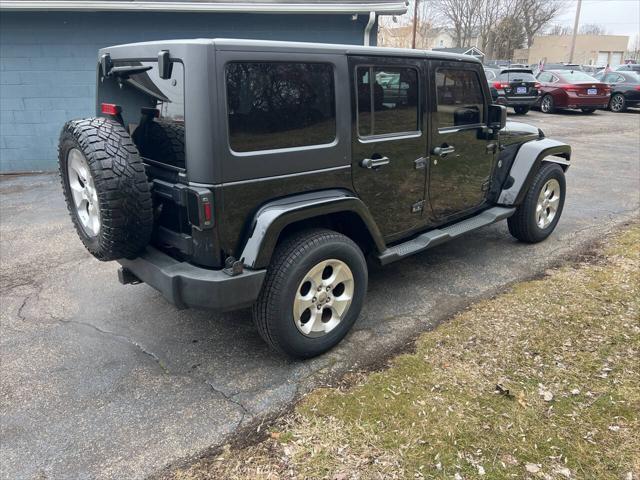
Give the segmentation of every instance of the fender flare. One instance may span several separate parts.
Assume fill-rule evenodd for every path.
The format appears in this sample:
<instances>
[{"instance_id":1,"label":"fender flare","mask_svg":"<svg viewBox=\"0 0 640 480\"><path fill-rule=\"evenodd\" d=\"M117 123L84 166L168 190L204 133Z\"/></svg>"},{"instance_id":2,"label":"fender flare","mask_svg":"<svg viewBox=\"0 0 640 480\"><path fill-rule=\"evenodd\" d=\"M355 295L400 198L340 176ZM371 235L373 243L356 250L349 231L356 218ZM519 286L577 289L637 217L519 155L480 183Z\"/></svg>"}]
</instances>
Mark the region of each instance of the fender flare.
<instances>
[{"instance_id":1,"label":"fender flare","mask_svg":"<svg viewBox=\"0 0 640 480\"><path fill-rule=\"evenodd\" d=\"M334 189L295 195L270 202L261 207L254 216L249 232L249 236L243 247L240 259L246 268L267 268L281 232L287 226L299 221L334 213L347 212L352 212L359 216L368 230L377 250L382 252L386 247L382 236L366 205L357 197L345 190Z\"/></svg>"},{"instance_id":2,"label":"fender flare","mask_svg":"<svg viewBox=\"0 0 640 480\"><path fill-rule=\"evenodd\" d=\"M555 140L547 138L535 140L526 143L521 146L510 169L510 176L513 181L508 179L509 186L501 190L497 203L501 205L510 206L517 205L521 203L532 182L534 177L542 162L549 162L559 164L565 171L570 167L571 148L568 144Z\"/></svg>"}]
</instances>

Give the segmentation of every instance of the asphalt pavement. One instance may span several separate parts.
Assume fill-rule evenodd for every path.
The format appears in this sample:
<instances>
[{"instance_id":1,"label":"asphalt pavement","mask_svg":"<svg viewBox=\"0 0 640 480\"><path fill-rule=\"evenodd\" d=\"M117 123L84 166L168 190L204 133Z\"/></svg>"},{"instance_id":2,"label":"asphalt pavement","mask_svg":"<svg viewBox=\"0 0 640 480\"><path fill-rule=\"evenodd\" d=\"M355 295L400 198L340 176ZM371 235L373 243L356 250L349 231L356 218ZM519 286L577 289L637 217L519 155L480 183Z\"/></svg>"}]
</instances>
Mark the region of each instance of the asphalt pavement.
<instances>
[{"instance_id":1,"label":"asphalt pavement","mask_svg":"<svg viewBox=\"0 0 640 480\"><path fill-rule=\"evenodd\" d=\"M57 175L5 177L0 180L0 328L0 475L5 479L40 478L143 478L216 447L231 437L245 435L248 427L282 411L305 392L348 371L376 363L475 300L501 291L510 283L535 276L576 253L617 226L638 216L640 201L640 111L618 114L599 112L589 116L575 111L550 116L535 112L510 118L541 127L548 136L571 143L574 152L567 178L567 202L557 230L547 241L532 246L516 242L508 233L505 221L408 259L370 272L370 284L363 312L352 333L332 352L310 361L292 361L269 351L254 329L248 309L219 316L206 311L178 310L147 285L121 286L116 279L117 263L101 263L86 253L69 220Z\"/></svg>"}]
</instances>

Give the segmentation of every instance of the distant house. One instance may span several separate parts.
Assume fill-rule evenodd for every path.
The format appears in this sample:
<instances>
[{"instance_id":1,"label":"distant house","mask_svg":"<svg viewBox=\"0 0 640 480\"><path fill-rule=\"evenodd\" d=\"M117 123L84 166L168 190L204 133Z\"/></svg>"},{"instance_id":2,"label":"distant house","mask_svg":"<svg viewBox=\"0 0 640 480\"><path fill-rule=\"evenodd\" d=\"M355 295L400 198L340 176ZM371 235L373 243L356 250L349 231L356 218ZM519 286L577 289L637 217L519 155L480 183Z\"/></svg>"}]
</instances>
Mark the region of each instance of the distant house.
<instances>
[{"instance_id":1,"label":"distant house","mask_svg":"<svg viewBox=\"0 0 640 480\"><path fill-rule=\"evenodd\" d=\"M238 2L227 0L117 0L95 1L69 0L0 0L0 54L2 65L0 73L0 172L17 171L54 170L56 166L56 143L63 123L69 119L94 115L97 49L110 45L151 40L225 37L351 44L376 43L379 15L402 15L408 10L404 0L323 0L313 1L291 0L245 0Z\"/></svg>"},{"instance_id":2,"label":"distant house","mask_svg":"<svg viewBox=\"0 0 640 480\"><path fill-rule=\"evenodd\" d=\"M453 47L451 48L433 48L434 51L439 51L459 54L470 55L475 57L483 61L485 54L481 50L476 47Z\"/></svg>"},{"instance_id":3,"label":"distant house","mask_svg":"<svg viewBox=\"0 0 640 480\"><path fill-rule=\"evenodd\" d=\"M587 65L607 66L607 64L614 66L623 63L624 52L628 49L629 36L613 35L577 35L575 49L572 63ZM531 49L519 49L514 52L514 60L525 63L532 64L544 60L548 63L568 62L571 48L572 35L544 35L535 37Z\"/></svg>"},{"instance_id":4,"label":"distant house","mask_svg":"<svg viewBox=\"0 0 640 480\"><path fill-rule=\"evenodd\" d=\"M420 25L416 32L416 48L423 49L450 48L454 47L456 42L455 32L452 28L438 27L432 27L428 25ZM380 46L401 48L410 48L412 44L413 29L411 25L405 26L380 26L378 33L378 43ZM470 40L469 45L477 45L478 39L475 37Z\"/></svg>"}]
</instances>

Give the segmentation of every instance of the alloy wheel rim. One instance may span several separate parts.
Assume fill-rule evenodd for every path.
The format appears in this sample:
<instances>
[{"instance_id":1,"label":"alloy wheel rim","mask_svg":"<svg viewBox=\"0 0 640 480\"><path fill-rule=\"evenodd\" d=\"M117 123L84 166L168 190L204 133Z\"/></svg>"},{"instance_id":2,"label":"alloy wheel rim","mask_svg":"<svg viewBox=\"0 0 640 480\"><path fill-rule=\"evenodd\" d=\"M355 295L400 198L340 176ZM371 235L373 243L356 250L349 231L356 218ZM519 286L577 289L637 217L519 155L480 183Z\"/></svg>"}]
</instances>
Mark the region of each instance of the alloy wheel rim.
<instances>
[{"instance_id":1,"label":"alloy wheel rim","mask_svg":"<svg viewBox=\"0 0 640 480\"><path fill-rule=\"evenodd\" d=\"M621 96L617 95L615 95L612 100L612 108L614 111L618 111L621 110L623 101Z\"/></svg>"},{"instance_id":2,"label":"alloy wheel rim","mask_svg":"<svg viewBox=\"0 0 640 480\"><path fill-rule=\"evenodd\" d=\"M86 158L76 147L69 151L67 158L67 173L69 184L71 190L75 211L85 233L90 237L94 237L98 235L101 226L99 206L97 191Z\"/></svg>"},{"instance_id":3,"label":"alloy wheel rim","mask_svg":"<svg viewBox=\"0 0 640 480\"><path fill-rule=\"evenodd\" d=\"M550 111L551 104L551 100L550 97L545 97L543 100L543 110L546 112Z\"/></svg>"},{"instance_id":4,"label":"alloy wheel rim","mask_svg":"<svg viewBox=\"0 0 640 480\"><path fill-rule=\"evenodd\" d=\"M557 214L560 200L560 183L555 179L550 179L545 183L540 192L536 208L536 224L541 229L547 228L553 221Z\"/></svg>"},{"instance_id":5,"label":"alloy wheel rim","mask_svg":"<svg viewBox=\"0 0 640 480\"><path fill-rule=\"evenodd\" d=\"M326 335L337 327L347 314L353 298L354 290L354 279L352 271L347 264L337 259L329 259L318 263L307 273L299 285L294 298L293 309L294 322L298 330L304 335L310 337L320 337Z\"/></svg>"}]
</instances>

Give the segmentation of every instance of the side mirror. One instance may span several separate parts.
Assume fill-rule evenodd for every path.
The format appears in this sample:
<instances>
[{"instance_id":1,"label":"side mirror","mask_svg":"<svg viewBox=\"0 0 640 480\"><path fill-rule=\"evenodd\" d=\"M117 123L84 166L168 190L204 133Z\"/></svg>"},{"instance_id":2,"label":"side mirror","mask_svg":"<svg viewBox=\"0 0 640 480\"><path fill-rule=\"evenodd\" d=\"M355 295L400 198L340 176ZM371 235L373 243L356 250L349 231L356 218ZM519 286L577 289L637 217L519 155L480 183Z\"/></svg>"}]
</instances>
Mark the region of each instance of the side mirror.
<instances>
[{"instance_id":1,"label":"side mirror","mask_svg":"<svg viewBox=\"0 0 640 480\"><path fill-rule=\"evenodd\" d=\"M507 108L501 105L491 104L489 107L489 111L488 126L493 129L497 131L502 129L506 126L507 120Z\"/></svg>"},{"instance_id":2,"label":"side mirror","mask_svg":"<svg viewBox=\"0 0 640 480\"><path fill-rule=\"evenodd\" d=\"M158 69L159 75L161 79L170 79L172 75L172 70L173 64L170 58L170 54L168 50L163 50L158 53Z\"/></svg>"}]
</instances>

